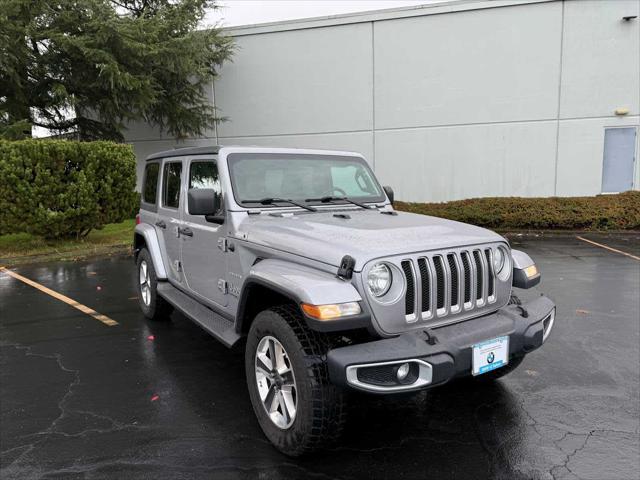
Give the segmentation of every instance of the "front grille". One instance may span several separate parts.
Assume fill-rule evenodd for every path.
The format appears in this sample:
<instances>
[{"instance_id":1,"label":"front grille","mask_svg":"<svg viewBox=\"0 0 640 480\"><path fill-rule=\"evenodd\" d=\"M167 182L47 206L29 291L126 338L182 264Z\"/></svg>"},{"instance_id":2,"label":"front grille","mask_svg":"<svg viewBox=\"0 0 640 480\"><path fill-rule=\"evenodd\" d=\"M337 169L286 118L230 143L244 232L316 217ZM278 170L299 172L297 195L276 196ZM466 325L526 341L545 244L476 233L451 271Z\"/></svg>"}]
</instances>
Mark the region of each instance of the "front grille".
<instances>
[{"instance_id":1,"label":"front grille","mask_svg":"<svg viewBox=\"0 0 640 480\"><path fill-rule=\"evenodd\" d=\"M422 307L421 311L423 314L431 311L431 300L430 293L431 289L430 282L430 273L428 269L427 264L424 258L419 258L418 263L421 280Z\"/></svg>"},{"instance_id":2,"label":"front grille","mask_svg":"<svg viewBox=\"0 0 640 480\"><path fill-rule=\"evenodd\" d=\"M451 300L450 305L453 307L457 306L459 302L458 301L459 293L458 276L457 263L453 254L448 254L447 259L449 267L451 274L451 283L450 281L451 289Z\"/></svg>"},{"instance_id":3,"label":"front grille","mask_svg":"<svg viewBox=\"0 0 640 480\"><path fill-rule=\"evenodd\" d=\"M445 279L444 268L441 256L437 256L433 258L436 273L437 303L437 310L444 308L445 300Z\"/></svg>"},{"instance_id":4,"label":"front grille","mask_svg":"<svg viewBox=\"0 0 640 480\"><path fill-rule=\"evenodd\" d=\"M494 296L495 281L493 274L489 274L487 283L488 293L489 298ZM493 273L493 253L490 249L486 249L485 252L487 263L488 268Z\"/></svg>"},{"instance_id":5,"label":"front grille","mask_svg":"<svg viewBox=\"0 0 640 480\"><path fill-rule=\"evenodd\" d=\"M404 273L407 285L407 292L405 298L405 315L409 316L415 314L415 283L411 265L411 261L402 261L401 264L403 272Z\"/></svg>"},{"instance_id":6,"label":"front grille","mask_svg":"<svg viewBox=\"0 0 640 480\"><path fill-rule=\"evenodd\" d=\"M464 250L444 254L437 254L402 260L400 264L405 277L407 288L405 300L405 314L408 321L413 321L417 318L428 319L434 317L443 317L464 310L472 310L496 301L496 281L493 269L493 251L488 247ZM435 305L435 313L431 307Z\"/></svg>"},{"instance_id":7,"label":"front grille","mask_svg":"<svg viewBox=\"0 0 640 480\"><path fill-rule=\"evenodd\" d=\"M469 255L467 251L461 252L461 256L464 274L464 303L468 305L471 301L471 297L472 293L471 288L472 277L471 272L471 265L469 259Z\"/></svg>"},{"instance_id":8,"label":"front grille","mask_svg":"<svg viewBox=\"0 0 640 480\"><path fill-rule=\"evenodd\" d=\"M474 265L478 274L476 276L476 301L482 301L483 296L484 274L484 267L481 258L480 252L477 250L473 251Z\"/></svg>"}]
</instances>

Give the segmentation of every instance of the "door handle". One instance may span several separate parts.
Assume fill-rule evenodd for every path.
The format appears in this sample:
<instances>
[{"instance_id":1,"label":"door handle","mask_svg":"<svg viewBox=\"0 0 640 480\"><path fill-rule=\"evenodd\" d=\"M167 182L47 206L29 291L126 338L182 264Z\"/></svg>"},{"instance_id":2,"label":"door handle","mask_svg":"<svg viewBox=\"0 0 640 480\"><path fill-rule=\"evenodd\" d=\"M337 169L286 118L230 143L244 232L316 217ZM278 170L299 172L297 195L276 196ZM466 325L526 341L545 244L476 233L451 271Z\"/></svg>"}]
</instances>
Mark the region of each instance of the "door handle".
<instances>
[{"instance_id":1,"label":"door handle","mask_svg":"<svg viewBox=\"0 0 640 480\"><path fill-rule=\"evenodd\" d=\"M178 233L184 236L193 237L193 231L189 228L178 228Z\"/></svg>"},{"instance_id":2,"label":"door handle","mask_svg":"<svg viewBox=\"0 0 640 480\"><path fill-rule=\"evenodd\" d=\"M163 221L158 221L154 224L158 227L164 229L166 229L166 223Z\"/></svg>"}]
</instances>

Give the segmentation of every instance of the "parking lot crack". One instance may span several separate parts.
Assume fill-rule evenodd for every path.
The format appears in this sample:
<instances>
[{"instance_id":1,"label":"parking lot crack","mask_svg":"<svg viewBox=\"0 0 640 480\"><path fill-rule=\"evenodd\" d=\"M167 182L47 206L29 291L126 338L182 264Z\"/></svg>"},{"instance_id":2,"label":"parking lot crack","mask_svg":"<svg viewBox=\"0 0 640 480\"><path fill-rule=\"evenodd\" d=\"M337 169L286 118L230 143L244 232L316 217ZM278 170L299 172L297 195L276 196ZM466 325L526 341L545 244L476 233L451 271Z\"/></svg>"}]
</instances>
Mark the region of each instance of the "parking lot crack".
<instances>
[{"instance_id":1,"label":"parking lot crack","mask_svg":"<svg viewBox=\"0 0 640 480\"><path fill-rule=\"evenodd\" d=\"M63 395L57 403L57 407L60 413L45 429L20 437L25 443L0 452L2 456L22 448L24 451L3 468L8 469L24 460L42 442L52 435L68 437L81 437L90 433L103 433L132 428L142 428L134 424L124 424L112 418L89 411L72 409L69 405L69 401L74 392L75 388L81 384L80 370L67 367L64 363L62 354L58 353L46 354L33 352L33 347L17 344L8 344L2 343L2 347L11 347L24 352L25 356L54 360L58 368L63 372L72 376L72 380L68 385ZM79 415L94 418L107 422L109 428L88 428L75 433L68 433L59 427L60 423L72 415Z\"/></svg>"},{"instance_id":2,"label":"parking lot crack","mask_svg":"<svg viewBox=\"0 0 640 480\"><path fill-rule=\"evenodd\" d=\"M585 438L581 444L565 457L564 461L560 464L552 467L549 472L555 480L556 478L557 472L563 468L567 470L571 474L576 475L571 470L568 465L572 458L586 447L588 441L594 433L599 430L593 430L588 433L584 434ZM556 446L560 441L564 439L570 435L574 435L576 434L567 433L561 439L556 442Z\"/></svg>"},{"instance_id":3,"label":"parking lot crack","mask_svg":"<svg viewBox=\"0 0 640 480\"><path fill-rule=\"evenodd\" d=\"M558 471L563 468L570 473L577 476L576 472L573 472L569 465L573 458L585 449L590 439L597 435L604 434L613 433L625 435L636 435L638 431L625 431L613 429L593 429L584 434L568 432L561 438L553 443L561 450L563 449L559 445L561 442L571 435L576 436L584 436L584 438L577 447L571 449L570 453L566 454L564 461L560 464L554 465L549 471L553 478L556 479Z\"/></svg>"}]
</instances>

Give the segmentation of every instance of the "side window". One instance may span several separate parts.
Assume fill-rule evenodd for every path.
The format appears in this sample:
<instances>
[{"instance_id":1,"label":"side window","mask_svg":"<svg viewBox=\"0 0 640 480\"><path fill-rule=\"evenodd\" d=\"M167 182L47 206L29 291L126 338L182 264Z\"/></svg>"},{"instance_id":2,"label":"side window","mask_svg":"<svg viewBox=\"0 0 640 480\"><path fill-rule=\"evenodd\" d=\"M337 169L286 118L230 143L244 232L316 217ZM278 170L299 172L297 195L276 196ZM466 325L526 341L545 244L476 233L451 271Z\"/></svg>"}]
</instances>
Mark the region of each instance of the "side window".
<instances>
[{"instance_id":1,"label":"side window","mask_svg":"<svg viewBox=\"0 0 640 480\"><path fill-rule=\"evenodd\" d=\"M157 200L157 194L159 171L159 163L151 163L146 166L144 175L143 188L143 202L150 204L155 205Z\"/></svg>"},{"instance_id":2,"label":"side window","mask_svg":"<svg viewBox=\"0 0 640 480\"><path fill-rule=\"evenodd\" d=\"M182 164L181 162L170 162L164 164L163 179L163 206L171 208L178 208L179 205L180 195Z\"/></svg>"},{"instance_id":3,"label":"side window","mask_svg":"<svg viewBox=\"0 0 640 480\"><path fill-rule=\"evenodd\" d=\"M217 193L221 193L221 187L216 163L211 161L200 161L191 163L189 181L189 189L214 189Z\"/></svg>"},{"instance_id":4,"label":"side window","mask_svg":"<svg viewBox=\"0 0 640 480\"><path fill-rule=\"evenodd\" d=\"M222 189L218 173L217 164L212 161L195 161L190 164L189 179L189 189L213 189L219 196L222 192Z\"/></svg>"}]
</instances>

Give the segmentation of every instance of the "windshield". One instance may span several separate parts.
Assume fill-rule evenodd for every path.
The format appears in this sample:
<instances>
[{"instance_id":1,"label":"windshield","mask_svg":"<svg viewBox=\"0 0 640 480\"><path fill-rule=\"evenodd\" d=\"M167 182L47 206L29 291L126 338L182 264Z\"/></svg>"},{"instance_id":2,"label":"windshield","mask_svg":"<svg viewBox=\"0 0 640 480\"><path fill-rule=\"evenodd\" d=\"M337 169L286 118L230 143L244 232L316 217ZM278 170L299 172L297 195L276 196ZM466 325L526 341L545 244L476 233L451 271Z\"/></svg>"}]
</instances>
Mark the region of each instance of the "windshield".
<instances>
[{"instance_id":1,"label":"windshield","mask_svg":"<svg viewBox=\"0 0 640 480\"><path fill-rule=\"evenodd\" d=\"M383 202L385 198L379 185L370 169L365 161L357 157L317 155L242 153L229 155L228 160L231 181L236 201L241 204L257 204L264 199L287 199L308 204L319 204L324 197L345 197L362 202ZM275 201L260 204L272 206L286 206ZM340 199L336 198L333 203L340 203Z\"/></svg>"}]
</instances>

